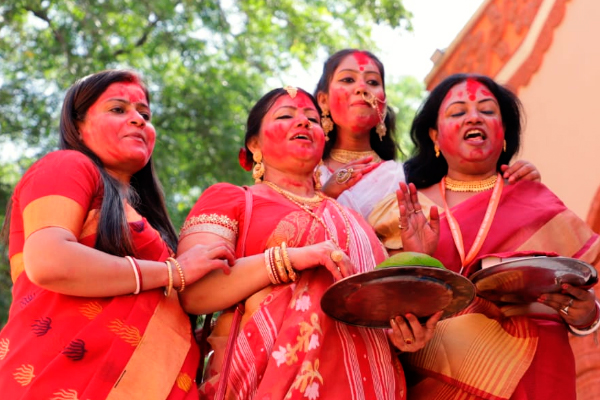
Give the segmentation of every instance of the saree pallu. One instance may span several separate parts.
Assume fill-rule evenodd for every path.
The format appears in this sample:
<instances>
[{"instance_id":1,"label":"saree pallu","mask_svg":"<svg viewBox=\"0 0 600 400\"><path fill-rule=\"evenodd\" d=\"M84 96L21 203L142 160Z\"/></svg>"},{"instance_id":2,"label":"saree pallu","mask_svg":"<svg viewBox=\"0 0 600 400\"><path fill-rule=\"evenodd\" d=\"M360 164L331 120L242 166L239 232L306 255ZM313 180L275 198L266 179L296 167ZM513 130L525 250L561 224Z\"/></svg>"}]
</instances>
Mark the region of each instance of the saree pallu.
<instances>
[{"instance_id":1,"label":"saree pallu","mask_svg":"<svg viewBox=\"0 0 600 400\"><path fill-rule=\"evenodd\" d=\"M230 369L226 399L405 399L404 375L398 361L392 352L384 330L353 327L335 321L321 311L320 301L324 292L334 281L330 273L323 267L301 271L300 277L295 283L271 286L246 300L246 312L236 339ZM289 247L299 247L325 241L325 228L304 211L282 197L280 201L255 195L245 255L259 254L285 240ZM331 200L325 200L313 211L322 219L341 247L345 250L346 236L350 235L348 254L356 268L355 273L368 271L385 258L385 251L366 222L348 210L340 211ZM240 223L227 223L231 227L241 225L243 207L240 190L219 184L217 189L208 189L190 215L189 220L203 221L206 231L218 231L217 225L211 228L205 224L213 211L218 212L222 227L224 221L235 220ZM220 359L211 364L209 377L200 388L201 398L212 399L220 380ZM222 357L223 349L217 345L226 341L228 330L224 328L219 336L215 331L211 341L215 348L216 359ZM221 332L220 319L215 330ZM187 224L188 229L200 229ZM221 204L219 208L210 204Z\"/></svg>"},{"instance_id":2,"label":"saree pallu","mask_svg":"<svg viewBox=\"0 0 600 400\"><path fill-rule=\"evenodd\" d=\"M433 338L422 351L403 356L402 361L408 372L409 399L501 399L526 400L554 398L564 400L575 399L575 370L573 356L568 340L567 327L556 312L540 304L518 307L500 307L481 298L477 299L457 316L439 323ZM541 183L524 181L504 187L494 220L478 256L479 260L489 255L508 257L534 253L575 257L592 264L597 260L600 249L598 236ZM458 222L463 236L465 249L471 247L483 219L491 193L486 192L476 195L452 208L452 213ZM449 269L459 273L462 266L445 215L441 213L441 231L438 249L434 255ZM479 268L477 259L462 272L467 277ZM428 201L420 194L423 203Z\"/></svg>"},{"instance_id":3,"label":"saree pallu","mask_svg":"<svg viewBox=\"0 0 600 400\"><path fill-rule=\"evenodd\" d=\"M113 399L153 399L162 400L197 399L194 381L198 360L198 352L192 337L189 319L180 306L175 292L167 299L161 289L143 291L139 294L100 298L69 296L44 289L32 283L24 271L22 250L26 239L31 233L46 227L61 227L73 233L83 245L94 246L97 216L102 194L97 191L100 180L96 167L83 154L72 151L59 151L46 156L29 170L14 191L11 223L10 250L11 273L14 283L12 292L13 296L8 322L0 333L0 398L13 400L26 399L80 400ZM169 256L168 248L154 229L130 207L125 205L137 258L160 261Z\"/></svg>"}]
</instances>

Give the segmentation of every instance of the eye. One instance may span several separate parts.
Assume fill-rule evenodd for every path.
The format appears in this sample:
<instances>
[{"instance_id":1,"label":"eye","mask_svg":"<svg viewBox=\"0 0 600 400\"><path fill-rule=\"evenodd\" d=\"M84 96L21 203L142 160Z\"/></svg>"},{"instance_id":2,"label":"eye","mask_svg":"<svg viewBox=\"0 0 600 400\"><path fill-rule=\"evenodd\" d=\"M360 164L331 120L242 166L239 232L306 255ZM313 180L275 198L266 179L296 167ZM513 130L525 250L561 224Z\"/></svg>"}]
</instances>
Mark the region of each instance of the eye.
<instances>
[{"instance_id":1,"label":"eye","mask_svg":"<svg viewBox=\"0 0 600 400\"><path fill-rule=\"evenodd\" d=\"M379 81L375 80L368 80L367 83L368 84L372 86L379 86L382 84Z\"/></svg>"},{"instance_id":2,"label":"eye","mask_svg":"<svg viewBox=\"0 0 600 400\"><path fill-rule=\"evenodd\" d=\"M116 106L118 107L114 107L110 109L110 111L115 113L122 114L124 113L124 111L123 107L122 107Z\"/></svg>"},{"instance_id":3,"label":"eye","mask_svg":"<svg viewBox=\"0 0 600 400\"><path fill-rule=\"evenodd\" d=\"M292 117L293 116L286 114L282 114L284 115L281 115L275 118L279 120L280 119L291 119Z\"/></svg>"},{"instance_id":4,"label":"eye","mask_svg":"<svg viewBox=\"0 0 600 400\"><path fill-rule=\"evenodd\" d=\"M482 110L481 112L482 114L491 115L495 115L495 111L493 110Z\"/></svg>"},{"instance_id":5,"label":"eye","mask_svg":"<svg viewBox=\"0 0 600 400\"><path fill-rule=\"evenodd\" d=\"M150 121L151 117L151 114L146 112L139 112L141 116L142 116L144 120L149 121Z\"/></svg>"},{"instance_id":6,"label":"eye","mask_svg":"<svg viewBox=\"0 0 600 400\"><path fill-rule=\"evenodd\" d=\"M353 83L355 80L351 77L345 77L340 79L340 82L349 83Z\"/></svg>"},{"instance_id":7,"label":"eye","mask_svg":"<svg viewBox=\"0 0 600 400\"><path fill-rule=\"evenodd\" d=\"M450 116L453 117L459 117L465 114L465 112L463 111L458 111L451 113Z\"/></svg>"},{"instance_id":8,"label":"eye","mask_svg":"<svg viewBox=\"0 0 600 400\"><path fill-rule=\"evenodd\" d=\"M310 121L316 124L319 124L319 122L318 118L312 117L313 118L308 118Z\"/></svg>"}]
</instances>

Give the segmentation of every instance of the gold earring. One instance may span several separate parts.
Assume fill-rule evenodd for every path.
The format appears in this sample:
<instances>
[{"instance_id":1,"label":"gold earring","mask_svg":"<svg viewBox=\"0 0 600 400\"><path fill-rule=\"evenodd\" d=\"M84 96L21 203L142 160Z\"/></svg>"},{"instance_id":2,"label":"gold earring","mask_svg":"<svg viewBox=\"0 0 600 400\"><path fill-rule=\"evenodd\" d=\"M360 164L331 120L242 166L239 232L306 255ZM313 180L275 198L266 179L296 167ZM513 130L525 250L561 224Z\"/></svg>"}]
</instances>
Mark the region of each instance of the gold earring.
<instances>
[{"instance_id":1,"label":"gold earring","mask_svg":"<svg viewBox=\"0 0 600 400\"><path fill-rule=\"evenodd\" d=\"M440 150L438 145L436 144L434 144L435 157L438 158L439 158L440 154Z\"/></svg>"},{"instance_id":2,"label":"gold earring","mask_svg":"<svg viewBox=\"0 0 600 400\"><path fill-rule=\"evenodd\" d=\"M332 131L334 127L334 126L333 122L331 118L329 118L329 111L327 108L323 108L322 112L321 121L321 125L323 129L325 137L326 142L327 141L329 140L328 133Z\"/></svg>"},{"instance_id":3,"label":"gold earring","mask_svg":"<svg viewBox=\"0 0 600 400\"><path fill-rule=\"evenodd\" d=\"M314 186L316 190L321 190L322 186L321 181L321 177L320 164L321 166L323 162L321 161L317 166L314 171L313 176L314 182Z\"/></svg>"},{"instance_id":4,"label":"gold earring","mask_svg":"<svg viewBox=\"0 0 600 400\"><path fill-rule=\"evenodd\" d=\"M253 159L255 163L252 174L252 176L255 180L255 183L260 183L264 174L265 170L264 166L262 162L262 154L260 150L257 150L257 151L253 153Z\"/></svg>"},{"instance_id":5,"label":"gold earring","mask_svg":"<svg viewBox=\"0 0 600 400\"><path fill-rule=\"evenodd\" d=\"M379 116L381 121L377 124L376 129L376 133L378 134L380 141L382 141L384 136L386 135L387 129L385 125L385 119L387 115L387 105L385 105L384 111Z\"/></svg>"},{"instance_id":6,"label":"gold earring","mask_svg":"<svg viewBox=\"0 0 600 400\"><path fill-rule=\"evenodd\" d=\"M507 146L506 140L504 140L503 145L503 151L506 152Z\"/></svg>"}]
</instances>

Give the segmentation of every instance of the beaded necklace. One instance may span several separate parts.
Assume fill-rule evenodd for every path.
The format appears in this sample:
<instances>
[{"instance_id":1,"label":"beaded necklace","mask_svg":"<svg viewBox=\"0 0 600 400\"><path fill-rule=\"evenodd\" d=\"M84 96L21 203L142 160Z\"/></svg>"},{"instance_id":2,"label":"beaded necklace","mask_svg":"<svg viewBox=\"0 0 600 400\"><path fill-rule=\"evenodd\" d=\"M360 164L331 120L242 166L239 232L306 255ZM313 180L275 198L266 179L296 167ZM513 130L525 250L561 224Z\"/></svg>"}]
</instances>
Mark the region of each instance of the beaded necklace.
<instances>
[{"instance_id":1,"label":"beaded necklace","mask_svg":"<svg viewBox=\"0 0 600 400\"><path fill-rule=\"evenodd\" d=\"M380 162L381 159L374 150L364 151L354 151L339 149L332 149L329 155L332 159L340 163L345 164L355 160L369 156L373 156L373 162Z\"/></svg>"},{"instance_id":2,"label":"beaded necklace","mask_svg":"<svg viewBox=\"0 0 600 400\"><path fill-rule=\"evenodd\" d=\"M329 235L329 237L340 250L341 246L329 228L325 223L322 218L315 214L307 203L315 203L315 197L319 198L318 202L325 200L331 201L339 210L343 218L346 230L346 242L344 251L348 253L350 238L350 224L347 216L342 207L334 200L325 196L320 192L316 192L315 196L308 198L296 195L280 187L269 181L263 180L264 183L278 193L282 195L313 217L318 222L323 226Z\"/></svg>"},{"instance_id":3,"label":"beaded necklace","mask_svg":"<svg viewBox=\"0 0 600 400\"><path fill-rule=\"evenodd\" d=\"M456 192L480 192L488 190L494 188L498 177L497 173L488 178L478 181L463 181L455 180L447 176L444 178L445 182L445 186L448 190Z\"/></svg>"}]
</instances>

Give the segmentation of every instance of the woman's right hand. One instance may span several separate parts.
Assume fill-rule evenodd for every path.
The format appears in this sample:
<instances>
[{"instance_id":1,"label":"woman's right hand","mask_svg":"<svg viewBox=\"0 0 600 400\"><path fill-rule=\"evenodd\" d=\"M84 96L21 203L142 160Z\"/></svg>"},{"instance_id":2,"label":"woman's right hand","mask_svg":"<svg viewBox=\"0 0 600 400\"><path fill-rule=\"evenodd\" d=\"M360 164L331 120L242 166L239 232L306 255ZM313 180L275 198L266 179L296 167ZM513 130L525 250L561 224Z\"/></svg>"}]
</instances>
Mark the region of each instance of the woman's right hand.
<instances>
[{"instance_id":1,"label":"woman's right hand","mask_svg":"<svg viewBox=\"0 0 600 400\"><path fill-rule=\"evenodd\" d=\"M186 285L193 283L205 276L209 272L220 269L228 276L230 272L230 268L235 262L235 253L233 247L228 243L223 241L207 244L196 244L184 252L180 254L176 258L180 265L183 271ZM180 284L175 287L180 287L181 283L179 275L175 272L173 275L174 281Z\"/></svg>"},{"instance_id":2,"label":"woman's right hand","mask_svg":"<svg viewBox=\"0 0 600 400\"><path fill-rule=\"evenodd\" d=\"M440 230L439 212L436 206L431 207L430 211L429 222L423 212L422 207L419 202L416 187L411 183L407 185L401 182L396 193L399 209L399 224L401 237L404 251L412 251L419 252L431 255L435 252L439 240Z\"/></svg>"},{"instance_id":3,"label":"woman's right hand","mask_svg":"<svg viewBox=\"0 0 600 400\"><path fill-rule=\"evenodd\" d=\"M329 197L336 199L346 190L350 188L360 181L364 175L372 171L380 165L380 163L372 163L373 159L372 155L359 159L355 160L337 169L322 187L322 192Z\"/></svg>"},{"instance_id":4,"label":"woman's right hand","mask_svg":"<svg viewBox=\"0 0 600 400\"><path fill-rule=\"evenodd\" d=\"M349 257L330 240L324 242L302 247L288 248L288 254L293 268L299 271L324 266L333 276L337 281L352 274L354 269ZM337 255L341 258L339 261L334 261Z\"/></svg>"}]
</instances>

